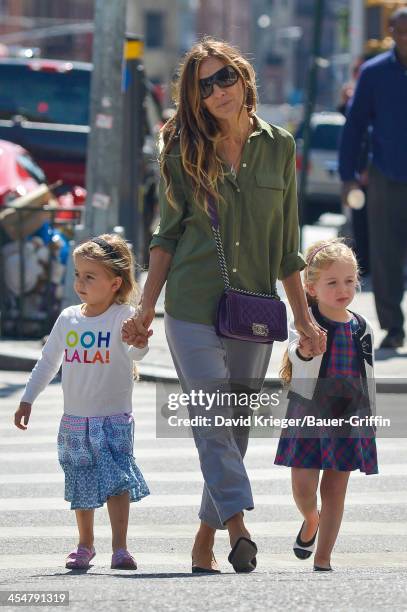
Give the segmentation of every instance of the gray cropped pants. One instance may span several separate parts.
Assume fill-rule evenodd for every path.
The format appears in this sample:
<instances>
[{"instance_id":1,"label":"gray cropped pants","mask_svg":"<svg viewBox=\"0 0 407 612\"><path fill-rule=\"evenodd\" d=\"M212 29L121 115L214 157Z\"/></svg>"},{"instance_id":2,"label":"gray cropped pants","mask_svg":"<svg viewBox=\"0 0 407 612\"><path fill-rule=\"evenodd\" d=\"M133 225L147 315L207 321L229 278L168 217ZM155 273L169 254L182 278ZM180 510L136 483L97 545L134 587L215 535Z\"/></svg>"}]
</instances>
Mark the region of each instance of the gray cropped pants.
<instances>
[{"instance_id":1,"label":"gray cropped pants","mask_svg":"<svg viewBox=\"0 0 407 612\"><path fill-rule=\"evenodd\" d=\"M199 388L206 392L213 392L221 387L227 390L229 381L250 379L250 387L253 392L260 391L267 370L273 345L261 344L218 337L213 326L178 320L165 313L164 321L167 341L183 392L188 393ZM193 427L194 440L198 451L204 484L199 518L207 524L216 529L225 529L225 522L240 511L253 509L254 505L250 483L243 461L248 445L249 427L224 427ZM243 409L222 405L214 405L211 409L211 414L219 414L228 417L241 413ZM246 408L246 413L252 412Z\"/></svg>"}]
</instances>

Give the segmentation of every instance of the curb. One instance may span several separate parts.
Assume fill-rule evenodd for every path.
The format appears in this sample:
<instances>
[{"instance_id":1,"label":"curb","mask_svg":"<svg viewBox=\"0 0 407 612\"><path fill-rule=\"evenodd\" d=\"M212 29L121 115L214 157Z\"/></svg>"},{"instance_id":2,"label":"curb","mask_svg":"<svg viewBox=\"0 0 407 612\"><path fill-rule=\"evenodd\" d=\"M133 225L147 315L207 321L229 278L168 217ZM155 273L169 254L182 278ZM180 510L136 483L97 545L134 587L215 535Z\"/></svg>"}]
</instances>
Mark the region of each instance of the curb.
<instances>
[{"instance_id":1,"label":"curb","mask_svg":"<svg viewBox=\"0 0 407 612\"><path fill-rule=\"evenodd\" d=\"M178 383L178 377L168 368L164 366L150 366L140 363L138 366L140 380L147 382ZM27 372L31 372L37 361L35 358L12 354L0 353L0 370ZM400 394L407 393L407 379L396 379L392 380L390 379L376 380L376 392L383 394ZM279 378L277 376L264 379L264 388L280 388L282 384Z\"/></svg>"},{"instance_id":2,"label":"curb","mask_svg":"<svg viewBox=\"0 0 407 612\"><path fill-rule=\"evenodd\" d=\"M30 372L36 364L36 359L28 357L23 357L15 355L7 354L0 354L0 370Z\"/></svg>"}]
</instances>

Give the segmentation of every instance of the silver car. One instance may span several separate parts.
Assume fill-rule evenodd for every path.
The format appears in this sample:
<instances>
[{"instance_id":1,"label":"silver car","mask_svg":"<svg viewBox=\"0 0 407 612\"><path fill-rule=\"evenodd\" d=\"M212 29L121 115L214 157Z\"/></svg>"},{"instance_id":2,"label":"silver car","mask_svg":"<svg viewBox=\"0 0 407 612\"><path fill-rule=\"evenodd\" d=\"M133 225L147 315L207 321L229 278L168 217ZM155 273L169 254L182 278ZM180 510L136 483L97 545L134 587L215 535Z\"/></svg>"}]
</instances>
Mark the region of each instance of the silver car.
<instances>
[{"instance_id":1,"label":"silver car","mask_svg":"<svg viewBox=\"0 0 407 612\"><path fill-rule=\"evenodd\" d=\"M341 212L341 183L338 171L338 154L339 142L342 128L345 122L345 117L339 112L319 112L312 115L310 127L310 145L306 194L306 204L305 219L307 223L314 223L324 212ZM301 124L295 136L297 144L297 171L301 172L302 166L303 138L302 140L303 125Z\"/></svg>"}]
</instances>

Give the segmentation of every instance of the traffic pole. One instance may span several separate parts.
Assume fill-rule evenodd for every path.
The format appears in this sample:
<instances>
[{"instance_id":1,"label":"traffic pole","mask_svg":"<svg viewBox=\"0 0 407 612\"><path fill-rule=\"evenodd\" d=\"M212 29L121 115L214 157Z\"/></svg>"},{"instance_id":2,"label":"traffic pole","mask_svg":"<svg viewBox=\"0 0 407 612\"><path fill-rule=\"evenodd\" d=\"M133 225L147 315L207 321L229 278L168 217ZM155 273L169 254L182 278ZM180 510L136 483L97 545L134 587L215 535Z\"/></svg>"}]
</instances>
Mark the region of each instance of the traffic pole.
<instances>
[{"instance_id":1,"label":"traffic pole","mask_svg":"<svg viewBox=\"0 0 407 612\"><path fill-rule=\"evenodd\" d=\"M83 224L76 226L74 239L70 244L70 252L80 242L92 236L112 231L119 223L119 189L121 176L123 145L123 106L122 83L123 55L126 27L126 16L127 0L117 0L110 2L103 0L95 0L94 36L93 45L93 66L90 93L90 132L88 140L86 167L86 182L87 196ZM66 274L63 307L77 303L78 299L73 290L74 271L72 257L69 257Z\"/></svg>"},{"instance_id":2,"label":"traffic pole","mask_svg":"<svg viewBox=\"0 0 407 612\"><path fill-rule=\"evenodd\" d=\"M119 223L119 187L121 178L122 156L123 114L122 79L123 59L123 48L125 37L127 0L117 0L110 2L103 0L95 0L95 26L93 50L93 67L90 98L91 121L87 155L86 185L87 193L84 230L87 235L95 235L110 231Z\"/></svg>"},{"instance_id":3,"label":"traffic pole","mask_svg":"<svg viewBox=\"0 0 407 612\"><path fill-rule=\"evenodd\" d=\"M349 33L350 53L350 66L353 66L356 60L363 55L365 34L365 0L351 0L350 7Z\"/></svg>"},{"instance_id":4,"label":"traffic pole","mask_svg":"<svg viewBox=\"0 0 407 612\"><path fill-rule=\"evenodd\" d=\"M318 66L321 59L320 54L321 50L322 26L324 7L325 0L316 0L314 14L313 41L310 64L310 68L307 87L303 131L302 165L300 175L299 198L299 218L301 228L305 224L307 209L306 193L310 143L310 125L312 114L314 110L317 93L317 76Z\"/></svg>"},{"instance_id":5,"label":"traffic pole","mask_svg":"<svg viewBox=\"0 0 407 612\"><path fill-rule=\"evenodd\" d=\"M144 134L146 123L144 101L145 103L145 85L143 61L144 44L141 38L131 34L127 34L124 51L123 91L124 95L123 106L123 141L122 168L120 189L119 224L124 227L126 237L132 244L136 261L142 261L143 233L143 224L142 220L143 210L143 156Z\"/></svg>"}]
</instances>

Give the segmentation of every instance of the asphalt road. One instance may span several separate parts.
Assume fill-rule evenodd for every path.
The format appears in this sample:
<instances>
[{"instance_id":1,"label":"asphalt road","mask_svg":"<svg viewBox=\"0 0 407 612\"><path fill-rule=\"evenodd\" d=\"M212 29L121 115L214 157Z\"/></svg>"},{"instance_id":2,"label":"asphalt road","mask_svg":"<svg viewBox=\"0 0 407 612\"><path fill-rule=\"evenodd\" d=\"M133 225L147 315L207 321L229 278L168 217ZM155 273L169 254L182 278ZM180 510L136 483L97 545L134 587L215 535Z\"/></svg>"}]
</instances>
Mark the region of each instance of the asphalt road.
<instances>
[{"instance_id":1,"label":"asphalt road","mask_svg":"<svg viewBox=\"0 0 407 612\"><path fill-rule=\"evenodd\" d=\"M252 483L256 507L247 517L251 532L259 547L258 570L251 575L235 575L227 561L228 541L224 532L218 535L215 552L223 573L218 576L193 576L190 572L190 548L197 522L197 510L202 485L197 456L191 439L155 439L155 383L138 383L134 395L134 410L136 422L135 456L151 488L151 496L131 507L129 547L140 565L137 573L110 570L110 534L107 510L96 511L96 556L90 570L83 575L64 569L64 558L76 543L75 517L63 497L63 475L57 461L56 434L62 409L60 384L51 384L35 404L28 432L22 432L14 428L12 420L27 374L2 371L0 375L0 598L5 590L69 591L71 610L93 609L98 610L268 610L407 610L406 578L407 572L407 439L381 438L378 442L380 475L367 477L358 473L351 476L343 525L332 560L335 571L330 575L312 573L312 561L298 562L290 549L302 521L292 501L288 468L273 466L277 440L265 438L251 439L246 463ZM382 404L393 408L402 399L392 394L380 397Z\"/></svg>"}]
</instances>

